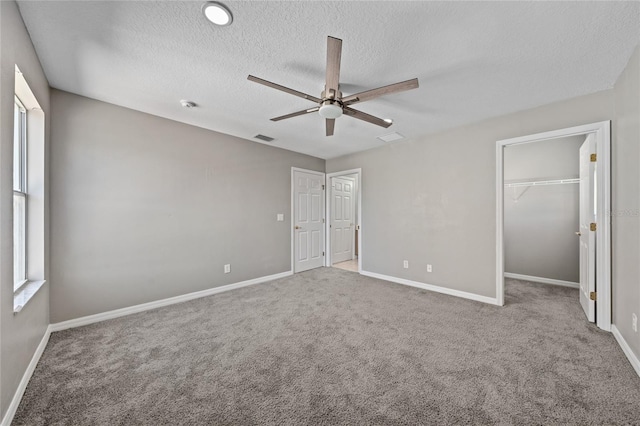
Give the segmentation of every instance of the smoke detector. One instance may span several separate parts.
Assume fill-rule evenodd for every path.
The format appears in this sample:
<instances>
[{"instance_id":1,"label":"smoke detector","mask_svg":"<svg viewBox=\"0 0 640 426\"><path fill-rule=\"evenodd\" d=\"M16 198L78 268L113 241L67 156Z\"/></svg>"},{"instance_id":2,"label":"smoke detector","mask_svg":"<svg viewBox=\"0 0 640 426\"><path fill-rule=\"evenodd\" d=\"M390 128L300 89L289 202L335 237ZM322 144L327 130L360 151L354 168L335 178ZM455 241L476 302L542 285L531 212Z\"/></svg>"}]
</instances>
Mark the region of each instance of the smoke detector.
<instances>
[{"instance_id":1,"label":"smoke detector","mask_svg":"<svg viewBox=\"0 0 640 426\"><path fill-rule=\"evenodd\" d=\"M194 102L186 100L181 100L180 103L182 107L189 108L193 108L197 106Z\"/></svg>"}]
</instances>

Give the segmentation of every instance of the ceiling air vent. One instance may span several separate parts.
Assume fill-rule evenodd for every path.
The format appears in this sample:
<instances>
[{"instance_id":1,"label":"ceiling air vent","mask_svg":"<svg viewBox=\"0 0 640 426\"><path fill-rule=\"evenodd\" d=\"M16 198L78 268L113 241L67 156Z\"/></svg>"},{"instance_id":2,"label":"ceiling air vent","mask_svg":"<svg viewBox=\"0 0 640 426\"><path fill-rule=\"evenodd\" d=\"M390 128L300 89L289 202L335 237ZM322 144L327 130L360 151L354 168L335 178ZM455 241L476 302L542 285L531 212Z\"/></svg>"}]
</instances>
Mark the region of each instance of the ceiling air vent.
<instances>
[{"instance_id":1,"label":"ceiling air vent","mask_svg":"<svg viewBox=\"0 0 640 426\"><path fill-rule=\"evenodd\" d=\"M274 140L274 138L260 134L257 135L253 138L259 139L266 142L270 142Z\"/></svg>"},{"instance_id":2,"label":"ceiling air vent","mask_svg":"<svg viewBox=\"0 0 640 426\"><path fill-rule=\"evenodd\" d=\"M392 133L380 136L377 138L385 142L390 142L402 139L405 137L397 132L393 132L395 133Z\"/></svg>"}]
</instances>

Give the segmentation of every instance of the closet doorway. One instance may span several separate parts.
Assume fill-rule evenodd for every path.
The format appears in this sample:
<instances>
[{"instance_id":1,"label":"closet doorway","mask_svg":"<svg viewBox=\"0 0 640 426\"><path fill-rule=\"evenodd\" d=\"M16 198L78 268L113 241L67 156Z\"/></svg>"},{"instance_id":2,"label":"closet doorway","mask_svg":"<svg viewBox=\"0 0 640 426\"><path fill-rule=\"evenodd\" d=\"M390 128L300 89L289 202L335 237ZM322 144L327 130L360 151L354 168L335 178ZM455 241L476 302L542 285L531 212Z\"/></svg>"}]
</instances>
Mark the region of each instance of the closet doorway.
<instances>
[{"instance_id":1,"label":"closet doorway","mask_svg":"<svg viewBox=\"0 0 640 426\"><path fill-rule=\"evenodd\" d=\"M577 179L575 184L579 185L579 192L590 196L583 197L578 209L581 224L574 232L575 246L579 247L578 255L579 261L578 275L580 290L580 300L588 320L596 323L599 328L610 331L611 325L611 222L608 214L611 205L610 190L611 186L610 163L610 121L602 122L504 140L496 142L496 297L499 305L504 305L504 278L510 273L505 268L505 213L510 206L505 206L506 201L505 194L521 184L520 192L514 190L515 197L521 199L530 188L535 187L536 181L521 182L505 180L505 152L509 147L574 137L582 138L576 141L581 147L582 159L576 158L579 169L577 178L567 177L567 181ZM563 179L542 179L537 185L571 185L571 182L562 183Z\"/></svg>"},{"instance_id":2,"label":"closet doorway","mask_svg":"<svg viewBox=\"0 0 640 426\"><path fill-rule=\"evenodd\" d=\"M579 230L579 208L581 198L579 156L581 147L586 139L585 135L567 137L524 144L506 146L504 150L504 227L505 277L532 282L580 288L580 255L579 239L576 234Z\"/></svg>"},{"instance_id":3,"label":"closet doorway","mask_svg":"<svg viewBox=\"0 0 640 426\"><path fill-rule=\"evenodd\" d=\"M362 216L361 201L361 169L355 169L327 174L327 188L326 195L327 215L326 228L327 248L326 265L356 272L360 272L362 263L361 236L361 229L360 225Z\"/></svg>"}]
</instances>

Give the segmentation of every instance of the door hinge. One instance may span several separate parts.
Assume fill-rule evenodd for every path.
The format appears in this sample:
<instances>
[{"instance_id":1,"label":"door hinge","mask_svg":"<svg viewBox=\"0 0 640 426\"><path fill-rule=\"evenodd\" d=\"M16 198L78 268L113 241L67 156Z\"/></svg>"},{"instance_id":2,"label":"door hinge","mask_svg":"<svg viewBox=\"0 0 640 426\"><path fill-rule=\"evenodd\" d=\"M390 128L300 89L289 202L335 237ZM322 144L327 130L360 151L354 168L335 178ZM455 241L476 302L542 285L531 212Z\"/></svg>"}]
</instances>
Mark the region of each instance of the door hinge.
<instances>
[{"instance_id":1,"label":"door hinge","mask_svg":"<svg viewBox=\"0 0 640 426\"><path fill-rule=\"evenodd\" d=\"M322 190L325 190L325 186L323 183L322 188Z\"/></svg>"},{"instance_id":2,"label":"door hinge","mask_svg":"<svg viewBox=\"0 0 640 426\"><path fill-rule=\"evenodd\" d=\"M597 227L596 223L590 223L590 231L596 231Z\"/></svg>"},{"instance_id":3,"label":"door hinge","mask_svg":"<svg viewBox=\"0 0 640 426\"><path fill-rule=\"evenodd\" d=\"M323 258L325 256L325 252L323 250L322 254Z\"/></svg>"},{"instance_id":4,"label":"door hinge","mask_svg":"<svg viewBox=\"0 0 640 426\"><path fill-rule=\"evenodd\" d=\"M596 162L597 160L597 154L594 153L590 155L590 161L592 162Z\"/></svg>"},{"instance_id":5,"label":"door hinge","mask_svg":"<svg viewBox=\"0 0 640 426\"><path fill-rule=\"evenodd\" d=\"M325 223L325 219L323 217L322 221L323 225Z\"/></svg>"},{"instance_id":6,"label":"door hinge","mask_svg":"<svg viewBox=\"0 0 640 426\"><path fill-rule=\"evenodd\" d=\"M597 296L597 292L590 292L590 300L596 301Z\"/></svg>"}]
</instances>

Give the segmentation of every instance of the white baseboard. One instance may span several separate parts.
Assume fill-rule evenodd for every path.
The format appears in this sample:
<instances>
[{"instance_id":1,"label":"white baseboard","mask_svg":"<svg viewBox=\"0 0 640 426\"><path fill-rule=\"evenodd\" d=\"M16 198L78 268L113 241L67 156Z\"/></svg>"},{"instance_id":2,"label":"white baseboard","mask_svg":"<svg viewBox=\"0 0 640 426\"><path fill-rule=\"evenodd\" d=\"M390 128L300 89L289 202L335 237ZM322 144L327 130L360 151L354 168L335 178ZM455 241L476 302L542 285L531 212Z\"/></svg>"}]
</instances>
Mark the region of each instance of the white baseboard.
<instances>
[{"instance_id":1,"label":"white baseboard","mask_svg":"<svg viewBox=\"0 0 640 426\"><path fill-rule=\"evenodd\" d=\"M2 426L10 426L26 389L28 384L43 353L49 340L51 332L51 326L48 326L45 333L36 349L30 362L17 388L13 398L1 423L0 424Z\"/></svg>"},{"instance_id":2,"label":"white baseboard","mask_svg":"<svg viewBox=\"0 0 640 426\"><path fill-rule=\"evenodd\" d=\"M365 271L361 271L361 274L366 276L396 283L419 288L426 290L477 301L489 304L498 305L497 299L495 298L488 297L449 288L413 281L406 279L391 276Z\"/></svg>"},{"instance_id":3,"label":"white baseboard","mask_svg":"<svg viewBox=\"0 0 640 426\"><path fill-rule=\"evenodd\" d=\"M613 323L611 326L611 331L613 335L625 354L638 375L640 377L640 360L632 350L620 332Z\"/></svg>"},{"instance_id":4,"label":"white baseboard","mask_svg":"<svg viewBox=\"0 0 640 426\"><path fill-rule=\"evenodd\" d=\"M580 289L580 284L575 282L554 279L532 276L513 273L509 273L505 272L503 277L514 279L533 282L555 285Z\"/></svg>"},{"instance_id":5,"label":"white baseboard","mask_svg":"<svg viewBox=\"0 0 640 426\"><path fill-rule=\"evenodd\" d=\"M274 280L292 275L293 271L289 271L281 273L257 278L240 282L182 295L137 305L105 312L51 324L51 332L59 331L91 324L153 309L208 296L227 291Z\"/></svg>"}]
</instances>

